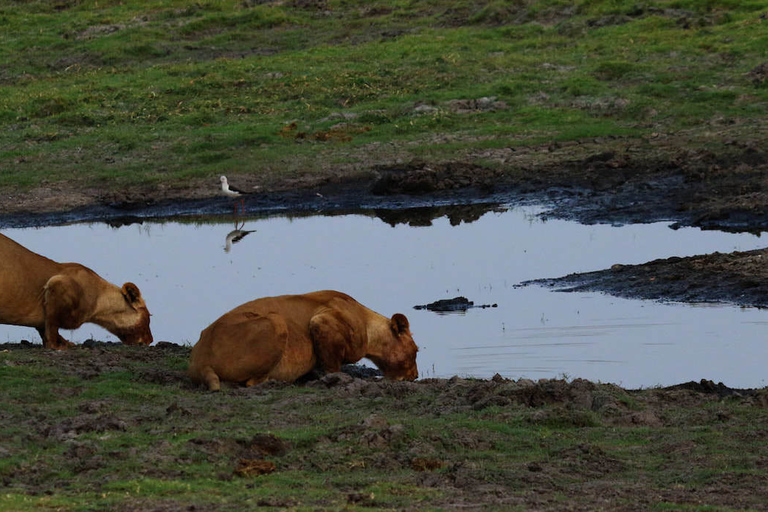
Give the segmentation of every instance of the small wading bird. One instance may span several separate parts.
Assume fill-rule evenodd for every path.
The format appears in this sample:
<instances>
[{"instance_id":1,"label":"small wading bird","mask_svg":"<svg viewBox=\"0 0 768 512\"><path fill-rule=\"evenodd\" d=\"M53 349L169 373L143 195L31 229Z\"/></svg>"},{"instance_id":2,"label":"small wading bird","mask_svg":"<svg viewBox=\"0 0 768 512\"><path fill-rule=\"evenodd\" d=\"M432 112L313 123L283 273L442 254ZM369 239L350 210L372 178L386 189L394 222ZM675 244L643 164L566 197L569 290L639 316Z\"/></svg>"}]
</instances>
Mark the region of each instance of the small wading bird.
<instances>
[{"instance_id":1,"label":"small wading bird","mask_svg":"<svg viewBox=\"0 0 768 512\"><path fill-rule=\"evenodd\" d=\"M239 200L243 214L244 214L244 196L249 193L229 185L226 176L220 176L221 188L221 193L226 196L236 200L235 201ZM234 214L237 215L238 208L237 205L237 201L234 204Z\"/></svg>"}]
</instances>

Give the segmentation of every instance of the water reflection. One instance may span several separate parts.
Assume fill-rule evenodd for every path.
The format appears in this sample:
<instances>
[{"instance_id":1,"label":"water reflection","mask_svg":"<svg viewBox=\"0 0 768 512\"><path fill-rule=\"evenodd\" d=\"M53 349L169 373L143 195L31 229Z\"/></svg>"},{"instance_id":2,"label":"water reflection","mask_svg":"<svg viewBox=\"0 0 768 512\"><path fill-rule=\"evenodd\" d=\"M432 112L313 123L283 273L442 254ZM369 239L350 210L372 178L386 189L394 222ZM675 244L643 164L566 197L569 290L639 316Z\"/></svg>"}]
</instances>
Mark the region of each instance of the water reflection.
<instances>
[{"instance_id":1,"label":"water reflection","mask_svg":"<svg viewBox=\"0 0 768 512\"><path fill-rule=\"evenodd\" d=\"M193 344L202 329L229 309L257 297L325 289L340 289L382 314L406 313L419 348L421 377L462 375L488 378L496 373L512 378L572 376L635 387L677 383L705 378L740 387L764 386L764 363L768 348L763 342L766 313L760 310L725 307L703 308L618 299L597 294L563 294L536 287L515 288L516 283L531 279L606 268L615 263L634 264L664 257L755 249L765 245L755 236L689 229L670 230L665 223L616 227L539 219L537 207L485 210L414 210L415 216L383 211L352 215L240 218L238 225L209 218L164 222L144 222L113 227L103 224L82 224L34 229L7 229L2 232L27 247L59 261L79 261L112 282L134 281L141 289L152 311L154 339ZM498 304L498 308L468 309L463 315L438 315L412 306L463 295L477 304ZM0 326L0 340L39 340L33 329ZM67 337L79 343L90 337L111 340L115 338L89 323ZM235 231L248 232L235 243Z\"/></svg>"},{"instance_id":2,"label":"water reflection","mask_svg":"<svg viewBox=\"0 0 768 512\"><path fill-rule=\"evenodd\" d=\"M506 211L506 207L496 204L471 204L467 205L426 207L410 208L395 210L375 210L376 217L393 227L399 224L404 224L414 227L430 227L434 221L440 218L447 218L451 226L457 226L463 223L470 223L478 220L484 215L490 212L500 213Z\"/></svg>"},{"instance_id":3,"label":"water reflection","mask_svg":"<svg viewBox=\"0 0 768 512\"><path fill-rule=\"evenodd\" d=\"M228 254L231 250L233 245L239 242L249 234L255 232L255 230L245 230L237 227L226 234L225 241L224 251Z\"/></svg>"}]
</instances>

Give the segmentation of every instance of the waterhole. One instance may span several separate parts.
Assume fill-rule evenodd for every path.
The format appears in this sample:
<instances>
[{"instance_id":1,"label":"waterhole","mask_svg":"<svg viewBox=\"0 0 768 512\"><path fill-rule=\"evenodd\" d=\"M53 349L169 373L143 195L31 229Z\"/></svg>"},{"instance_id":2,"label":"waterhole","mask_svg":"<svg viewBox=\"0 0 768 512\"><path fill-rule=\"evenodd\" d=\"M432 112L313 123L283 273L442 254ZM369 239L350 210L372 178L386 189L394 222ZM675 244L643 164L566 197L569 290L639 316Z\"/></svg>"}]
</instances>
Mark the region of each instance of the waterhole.
<instances>
[{"instance_id":1,"label":"waterhole","mask_svg":"<svg viewBox=\"0 0 768 512\"><path fill-rule=\"evenodd\" d=\"M343 291L387 317L397 312L407 314L419 351L420 378L455 376L487 378L497 373L508 378L579 377L633 388L672 384L705 378L734 387L765 387L767 312L729 306L696 306L621 299L597 293L559 293L535 286L515 287L520 281L602 269L617 263L637 264L658 258L761 248L764 241L752 235L685 229L672 230L666 223L621 226L589 225L540 218L540 208L525 206L468 212L464 209L429 210L300 217L275 216L241 219L196 219L164 222L150 221L117 226L100 223L4 230L4 234L34 251L58 261L74 261L86 264L112 283L134 282L140 287L152 313L154 340L193 345L204 327L235 306L258 297L330 289ZM495 307L470 309L463 313L438 314L412 307L458 296ZM108 332L89 323L78 330L62 333L76 343L92 338L116 342ZM40 340L36 330L0 325L0 341Z\"/></svg>"}]
</instances>

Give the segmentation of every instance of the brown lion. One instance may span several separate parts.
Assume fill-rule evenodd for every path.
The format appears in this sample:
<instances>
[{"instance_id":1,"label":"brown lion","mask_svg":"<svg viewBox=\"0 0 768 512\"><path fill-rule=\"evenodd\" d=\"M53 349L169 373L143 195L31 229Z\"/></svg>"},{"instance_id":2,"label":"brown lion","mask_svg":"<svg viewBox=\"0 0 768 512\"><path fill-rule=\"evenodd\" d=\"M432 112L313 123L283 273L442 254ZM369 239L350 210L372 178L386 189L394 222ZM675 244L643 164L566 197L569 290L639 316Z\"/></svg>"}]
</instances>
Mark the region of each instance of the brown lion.
<instances>
[{"instance_id":1,"label":"brown lion","mask_svg":"<svg viewBox=\"0 0 768 512\"><path fill-rule=\"evenodd\" d=\"M149 345L154 341L149 327L150 314L137 286L132 283L126 283L120 288L104 280L91 269L76 263L58 263L29 250L10 239L0 234L0 323L33 327L39 332L45 348L64 349L71 344L58 334L59 329L75 329L87 322L97 324L117 336L123 343L131 345Z\"/></svg>"},{"instance_id":2,"label":"brown lion","mask_svg":"<svg viewBox=\"0 0 768 512\"><path fill-rule=\"evenodd\" d=\"M417 348L411 335L407 318L399 313L387 318L362 305L346 294L335 291L318 291L312 293L262 298L244 304L223 315L201 333L200 339L191 351L189 375L195 382L205 383L212 392L220 389L220 381L238 382L249 386L269 380L293 382L316 368L326 372L338 372L344 363L354 363L365 357L377 365L387 377L398 380L415 380L418 376L416 361Z\"/></svg>"}]
</instances>

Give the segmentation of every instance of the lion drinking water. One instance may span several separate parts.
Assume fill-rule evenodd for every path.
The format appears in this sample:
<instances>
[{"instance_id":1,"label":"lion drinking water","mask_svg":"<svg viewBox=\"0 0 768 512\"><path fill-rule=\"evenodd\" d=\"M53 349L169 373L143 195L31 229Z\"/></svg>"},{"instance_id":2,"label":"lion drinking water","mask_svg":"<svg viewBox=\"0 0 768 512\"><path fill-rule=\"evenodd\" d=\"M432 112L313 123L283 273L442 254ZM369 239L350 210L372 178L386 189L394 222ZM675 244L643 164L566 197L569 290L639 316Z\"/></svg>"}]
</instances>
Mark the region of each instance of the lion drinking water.
<instances>
[{"instance_id":1,"label":"lion drinking water","mask_svg":"<svg viewBox=\"0 0 768 512\"><path fill-rule=\"evenodd\" d=\"M329 372L339 372L342 364L356 362L365 357L377 365L387 377L398 380L415 380L418 376L416 361L417 347L412 339L407 318L400 313L388 318L362 305L346 294L335 291L319 291L300 295L288 295L258 299L244 304L225 314L204 330L191 352L189 374L194 381L206 384L211 391L219 390L221 380L243 383L249 386L268 380L294 381L316 368Z\"/></svg>"},{"instance_id":2,"label":"lion drinking water","mask_svg":"<svg viewBox=\"0 0 768 512\"><path fill-rule=\"evenodd\" d=\"M45 348L64 349L70 344L57 332L60 328L75 329L88 322L97 324L114 334L126 345L150 345L153 340L149 325L150 314L137 286L132 283L126 283L120 288L104 280L91 269L76 263L58 263L29 250L3 235L0 235L0 323L33 327L39 332Z\"/></svg>"}]
</instances>

